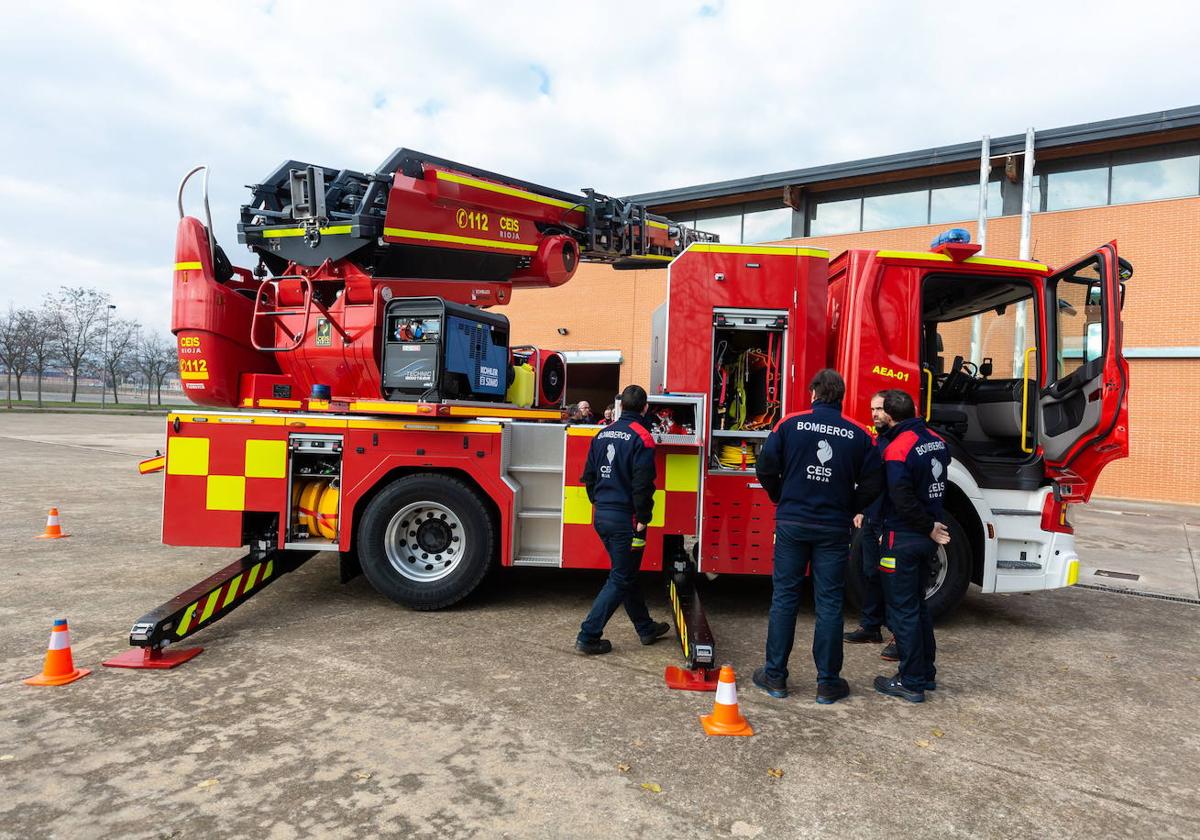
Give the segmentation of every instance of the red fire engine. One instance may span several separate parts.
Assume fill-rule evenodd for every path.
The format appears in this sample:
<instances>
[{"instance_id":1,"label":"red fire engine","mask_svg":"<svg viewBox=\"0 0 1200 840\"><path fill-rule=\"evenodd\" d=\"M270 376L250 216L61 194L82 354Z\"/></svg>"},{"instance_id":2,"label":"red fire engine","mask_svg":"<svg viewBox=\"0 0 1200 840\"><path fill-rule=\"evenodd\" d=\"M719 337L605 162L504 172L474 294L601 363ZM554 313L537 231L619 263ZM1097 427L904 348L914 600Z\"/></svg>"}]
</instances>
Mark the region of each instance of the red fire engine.
<instances>
[{"instance_id":1,"label":"red fire engine","mask_svg":"<svg viewBox=\"0 0 1200 840\"><path fill-rule=\"evenodd\" d=\"M604 568L608 560L591 526L592 511L579 477L595 427L564 424L566 370L561 353L511 343L507 319L495 311L516 289L568 282L581 261L668 269L668 298L654 316L649 425L657 443L658 484L642 569L665 570L686 664L695 670L713 665L713 643L693 584L697 574L770 574L774 509L753 476L755 454L776 420L808 406L807 382L816 369L832 365L847 377L846 414L868 422L870 395L888 386L908 389L952 446L946 514L953 541L941 552L928 596L936 613L954 606L972 580L986 591L1028 591L1073 584L1078 568L1066 507L1087 500L1104 463L1127 455L1127 366L1121 354L1120 305L1129 268L1111 242L1060 272L1036 262L993 259L954 237L929 252L849 251L833 260L820 248L728 244L594 191L565 193L403 149L370 174L287 161L260 184L242 210L239 237L260 259L253 272L231 265L205 224L183 214L181 183L172 329L178 339L181 377L190 399L213 410L177 411L168 420L162 535L166 545L250 547L250 554L139 620L120 666L168 667L196 652L167 648L221 617L318 551L339 551L344 580L361 571L384 596L418 609L437 609L466 598L493 565ZM1007 322L1021 312L1020 329L1003 335L1012 358L981 358L978 350L992 346L971 332L970 350L945 360L984 315Z\"/></svg>"}]
</instances>

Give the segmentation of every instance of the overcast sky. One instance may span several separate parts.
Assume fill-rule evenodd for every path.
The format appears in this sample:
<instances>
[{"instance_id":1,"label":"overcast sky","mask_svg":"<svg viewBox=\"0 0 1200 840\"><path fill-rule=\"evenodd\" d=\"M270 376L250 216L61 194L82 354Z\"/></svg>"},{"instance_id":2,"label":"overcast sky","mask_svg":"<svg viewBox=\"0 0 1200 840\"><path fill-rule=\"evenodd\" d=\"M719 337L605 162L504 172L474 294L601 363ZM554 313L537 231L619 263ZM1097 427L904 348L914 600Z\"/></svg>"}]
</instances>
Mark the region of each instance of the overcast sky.
<instances>
[{"instance_id":1,"label":"overcast sky","mask_svg":"<svg viewBox=\"0 0 1200 840\"><path fill-rule=\"evenodd\" d=\"M613 194L643 192L966 141L1198 104L1200 85L1196 48L1200 19L1194 3L1135 2L956 4L948 2L829 3L778 2L433 3L111 2L6 4L0 42L0 244L6 265L0 277L0 305L32 306L57 285L93 286L110 293L121 315L168 330L178 179L195 164L211 165L212 210L218 238L236 264L253 265L250 254L235 242L236 212L252 184L287 158L370 171L401 145L563 189L590 187Z\"/></svg>"}]
</instances>

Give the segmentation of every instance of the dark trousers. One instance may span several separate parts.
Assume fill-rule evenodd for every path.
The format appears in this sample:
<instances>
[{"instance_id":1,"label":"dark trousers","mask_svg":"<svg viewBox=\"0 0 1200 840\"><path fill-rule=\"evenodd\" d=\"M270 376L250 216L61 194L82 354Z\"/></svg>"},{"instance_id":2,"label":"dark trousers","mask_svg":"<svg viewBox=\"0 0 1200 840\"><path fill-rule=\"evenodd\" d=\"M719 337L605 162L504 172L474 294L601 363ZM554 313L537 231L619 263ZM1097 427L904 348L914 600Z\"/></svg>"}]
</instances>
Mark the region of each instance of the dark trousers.
<instances>
[{"instance_id":1,"label":"dark trousers","mask_svg":"<svg viewBox=\"0 0 1200 840\"><path fill-rule=\"evenodd\" d=\"M766 673L771 680L786 680L788 676L787 664L794 643L795 627L802 586L806 573L810 572L813 579L816 616L815 620L812 651L818 674L818 683L833 684L838 678L843 664L843 602L849 533L843 528L832 529L777 522L774 555L773 588L766 646Z\"/></svg>"},{"instance_id":2,"label":"dark trousers","mask_svg":"<svg viewBox=\"0 0 1200 840\"><path fill-rule=\"evenodd\" d=\"M865 518L860 533L860 544L864 590L863 600L859 624L866 630L877 630L886 623L885 602L879 567L881 527L878 522L873 522Z\"/></svg>"},{"instance_id":3,"label":"dark trousers","mask_svg":"<svg viewBox=\"0 0 1200 840\"><path fill-rule=\"evenodd\" d=\"M885 531L879 565L886 600L888 624L896 639L900 660L899 674L904 685L912 690L924 690L927 684L934 681L936 674L935 662L936 648L932 624L925 597L931 559L937 545L926 536Z\"/></svg>"},{"instance_id":4,"label":"dark trousers","mask_svg":"<svg viewBox=\"0 0 1200 840\"><path fill-rule=\"evenodd\" d=\"M601 638L606 625L619 606L623 605L639 636L649 635L655 627L642 596L636 585L636 577L643 555L641 548L635 551L632 546L635 534L632 515L595 510L594 526L611 560L611 572L582 624L577 638L581 641L592 641ZM645 538L643 531L638 537Z\"/></svg>"}]
</instances>

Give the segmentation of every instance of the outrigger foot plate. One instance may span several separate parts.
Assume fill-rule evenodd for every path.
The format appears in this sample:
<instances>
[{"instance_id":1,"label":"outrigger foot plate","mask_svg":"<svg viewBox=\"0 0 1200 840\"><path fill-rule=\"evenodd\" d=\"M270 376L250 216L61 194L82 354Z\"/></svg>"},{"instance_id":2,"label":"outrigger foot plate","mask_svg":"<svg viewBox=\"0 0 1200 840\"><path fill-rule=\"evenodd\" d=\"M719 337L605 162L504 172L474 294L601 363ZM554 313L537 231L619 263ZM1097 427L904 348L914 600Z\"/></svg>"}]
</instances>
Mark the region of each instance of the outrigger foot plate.
<instances>
[{"instance_id":1,"label":"outrigger foot plate","mask_svg":"<svg viewBox=\"0 0 1200 840\"><path fill-rule=\"evenodd\" d=\"M677 666L667 666L664 675L665 682L669 688L679 690L704 691L717 691L719 668L699 668L687 669Z\"/></svg>"},{"instance_id":2,"label":"outrigger foot plate","mask_svg":"<svg viewBox=\"0 0 1200 840\"><path fill-rule=\"evenodd\" d=\"M138 669L171 669L195 657L203 651L203 647L194 647L173 649L143 648L136 647L101 663L105 666Z\"/></svg>"}]
</instances>

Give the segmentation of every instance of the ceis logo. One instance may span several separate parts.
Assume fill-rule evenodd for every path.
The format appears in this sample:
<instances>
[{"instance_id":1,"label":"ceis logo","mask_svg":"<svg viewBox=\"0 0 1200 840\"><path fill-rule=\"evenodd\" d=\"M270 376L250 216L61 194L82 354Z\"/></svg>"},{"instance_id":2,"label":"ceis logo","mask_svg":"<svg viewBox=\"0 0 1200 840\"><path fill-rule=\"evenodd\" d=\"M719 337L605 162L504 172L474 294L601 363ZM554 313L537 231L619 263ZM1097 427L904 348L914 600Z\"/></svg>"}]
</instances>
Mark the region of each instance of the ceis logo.
<instances>
[{"instance_id":1,"label":"ceis logo","mask_svg":"<svg viewBox=\"0 0 1200 840\"><path fill-rule=\"evenodd\" d=\"M806 467L806 475L808 480L823 483L830 483L833 471L830 467L825 466L833 457L834 453L831 443L826 439L820 439L815 450L818 464L811 464Z\"/></svg>"},{"instance_id":2,"label":"ceis logo","mask_svg":"<svg viewBox=\"0 0 1200 840\"><path fill-rule=\"evenodd\" d=\"M612 477L613 468L612 465L616 454L616 450L614 444L608 444L606 451L606 458L608 463L600 466L600 474L602 479L607 479Z\"/></svg>"}]
</instances>

